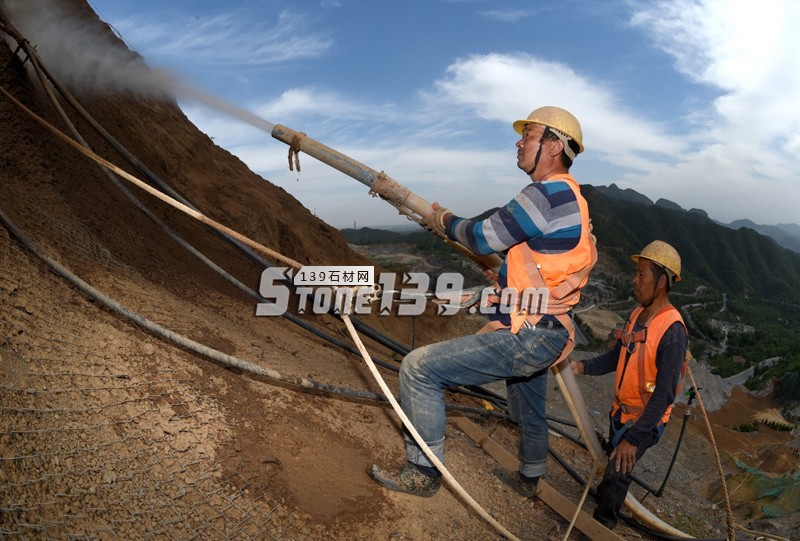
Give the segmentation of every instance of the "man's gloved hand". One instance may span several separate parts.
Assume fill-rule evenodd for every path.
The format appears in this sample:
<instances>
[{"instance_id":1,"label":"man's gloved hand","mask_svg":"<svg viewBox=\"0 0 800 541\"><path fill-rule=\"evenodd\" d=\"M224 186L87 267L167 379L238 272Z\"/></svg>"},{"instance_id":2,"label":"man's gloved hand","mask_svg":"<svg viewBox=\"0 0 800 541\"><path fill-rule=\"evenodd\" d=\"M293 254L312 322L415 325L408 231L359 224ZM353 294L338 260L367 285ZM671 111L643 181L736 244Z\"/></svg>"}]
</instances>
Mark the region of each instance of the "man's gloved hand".
<instances>
[{"instance_id":1,"label":"man's gloved hand","mask_svg":"<svg viewBox=\"0 0 800 541\"><path fill-rule=\"evenodd\" d=\"M426 228L441 238L446 238L446 231L445 226L447 218L453 215L449 210L440 206L436 201L432 205L433 211L426 216L422 217L421 222Z\"/></svg>"}]
</instances>

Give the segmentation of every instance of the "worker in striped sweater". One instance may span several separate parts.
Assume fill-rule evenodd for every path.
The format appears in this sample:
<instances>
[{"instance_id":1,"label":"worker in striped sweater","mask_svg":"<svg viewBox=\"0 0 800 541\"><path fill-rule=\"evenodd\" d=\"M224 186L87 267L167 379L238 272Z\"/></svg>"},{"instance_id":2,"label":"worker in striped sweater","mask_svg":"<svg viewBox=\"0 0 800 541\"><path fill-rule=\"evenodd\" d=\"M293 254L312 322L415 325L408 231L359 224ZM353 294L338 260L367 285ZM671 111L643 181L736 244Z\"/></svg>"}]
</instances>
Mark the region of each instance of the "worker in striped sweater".
<instances>
[{"instance_id":1,"label":"worker in striped sweater","mask_svg":"<svg viewBox=\"0 0 800 541\"><path fill-rule=\"evenodd\" d=\"M523 496L535 498L539 478L545 474L548 446L548 433L545 412L548 367L570 353L575 331L569 311L580 301L580 291L597 259L587 204L575 179L568 173L574 159L583 149L581 128L576 118L566 110L549 106L536 109L525 119L514 122L513 127L521 137L517 143L517 165L526 175L528 183L514 199L480 222L459 217L435 203L423 223L436 234L462 244L477 254L507 253L498 274L495 295L487 297L496 303L487 324L479 333L418 348L407 354L400 367L400 400L402 408L436 458L444 462L445 418L444 388L506 381L510 413L519 428L519 471L495 470L497 477ZM369 475L386 488L425 497L433 496L441 486L440 473L408 433L404 434L407 462L397 467L370 466Z\"/></svg>"}]
</instances>

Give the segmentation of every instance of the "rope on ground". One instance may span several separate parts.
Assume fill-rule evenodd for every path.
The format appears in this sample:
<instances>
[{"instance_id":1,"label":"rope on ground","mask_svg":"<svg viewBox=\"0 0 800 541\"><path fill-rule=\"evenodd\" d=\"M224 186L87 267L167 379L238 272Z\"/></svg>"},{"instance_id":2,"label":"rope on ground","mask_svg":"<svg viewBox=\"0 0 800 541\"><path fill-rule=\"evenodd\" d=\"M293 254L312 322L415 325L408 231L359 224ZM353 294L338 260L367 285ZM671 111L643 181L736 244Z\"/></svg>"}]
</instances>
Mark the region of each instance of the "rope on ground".
<instances>
[{"instance_id":1,"label":"rope on ground","mask_svg":"<svg viewBox=\"0 0 800 541\"><path fill-rule=\"evenodd\" d=\"M583 492L572 519L571 520L562 541L567 541L574 526L580 514L593 482L595 476L601 464L601 460L594 460L592 470L586 481Z\"/></svg>"},{"instance_id":2,"label":"rope on ground","mask_svg":"<svg viewBox=\"0 0 800 541\"><path fill-rule=\"evenodd\" d=\"M405 414L380 374L347 315L343 313L342 318L367 365L370 371L404 425L429 460L440 472L449 485L466 503L499 532L509 540L520 540L497 521L467 493L428 446Z\"/></svg>"},{"instance_id":3,"label":"rope on ground","mask_svg":"<svg viewBox=\"0 0 800 541\"><path fill-rule=\"evenodd\" d=\"M724 496L726 511L727 529L728 541L735 541L735 527L731 505L724 472L708 415L703 403L701 394L693 376L691 368L687 365L687 373L697 397L699 406L703 414L704 422L709 439L712 445L717 467Z\"/></svg>"},{"instance_id":4,"label":"rope on ground","mask_svg":"<svg viewBox=\"0 0 800 541\"><path fill-rule=\"evenodd\" d=\"M756 540L761 541L792 541L788 538L782 537L772 534L765 533L752 530L746 528L736 523L736 527L746 533L754 536Z\"/></svg>"}]
</instances>

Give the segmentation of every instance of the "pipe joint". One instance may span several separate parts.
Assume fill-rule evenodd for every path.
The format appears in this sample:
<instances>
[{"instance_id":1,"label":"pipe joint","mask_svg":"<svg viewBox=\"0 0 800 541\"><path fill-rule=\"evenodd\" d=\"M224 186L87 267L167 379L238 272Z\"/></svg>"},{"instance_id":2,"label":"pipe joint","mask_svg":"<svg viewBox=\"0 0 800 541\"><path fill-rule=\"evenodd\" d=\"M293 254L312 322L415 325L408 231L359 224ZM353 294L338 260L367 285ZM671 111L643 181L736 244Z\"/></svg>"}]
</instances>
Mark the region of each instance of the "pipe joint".
<instances>
[{"instance_id":1,"label":"pipe joint","mask_svg":"<svg viewBox=\"0 0 800 541\"><path fill-rule=\"evenodd\" d=\"M371 185L369 193L374 197L378 195L387 200L401 206L405 206L407 200L411 192L409 189L401 185L396 181L387 175L384 171L380 171Z\"/></svg>"}]
</instances>

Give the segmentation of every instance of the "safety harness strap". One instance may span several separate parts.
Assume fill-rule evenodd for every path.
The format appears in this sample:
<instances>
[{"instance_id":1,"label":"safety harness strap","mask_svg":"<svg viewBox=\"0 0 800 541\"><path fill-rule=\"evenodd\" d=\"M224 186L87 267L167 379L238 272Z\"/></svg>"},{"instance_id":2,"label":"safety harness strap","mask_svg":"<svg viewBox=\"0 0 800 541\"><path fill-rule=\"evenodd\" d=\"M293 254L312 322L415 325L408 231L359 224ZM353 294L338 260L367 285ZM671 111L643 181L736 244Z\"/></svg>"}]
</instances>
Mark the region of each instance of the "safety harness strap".
<instances>
[{"instance_id":1,"label":"safety harness strap","mask_svg":"<svg viewBox=\"0 0 800 541\"><path fill-rule=\"evenodd\" d=\"M648 389L645 374L646 352L645 344L647 337L647 325L656 319L663 313L675 308L668 304L660 309L657 314L650 318L643 328L637 331L632 331L643 310L636 310L631 313L622 330L615 333L629 354L636 352L638 372L638 384L639 392L643 405L642 407L632 406L621 402L619 395L619 386L616 390L612 410L620 409L624 414L635 414L637 419L648 405L654 389ZM681 369L681 377L676 390L676 394L680 391L691 354L687 351Z\"/></svg>"}]
</instances>

